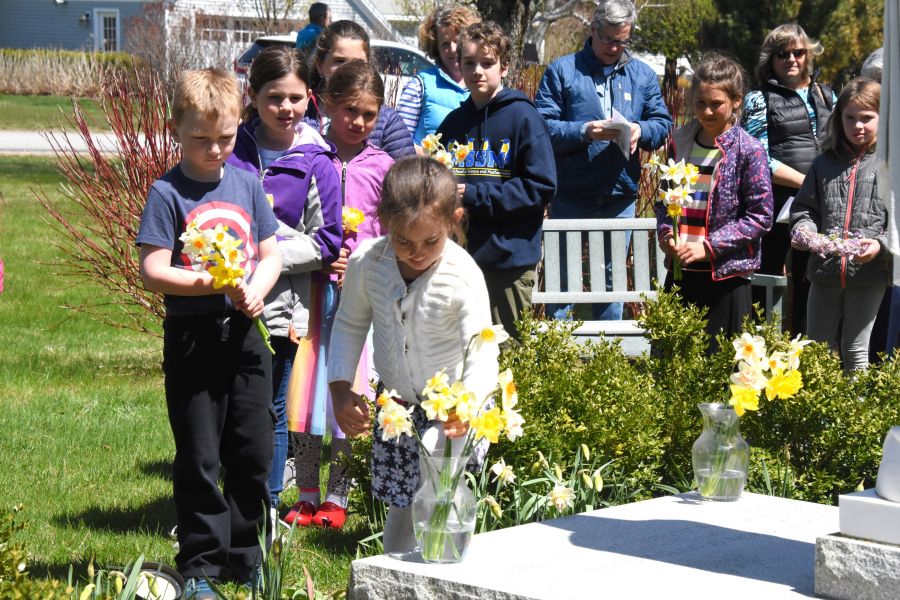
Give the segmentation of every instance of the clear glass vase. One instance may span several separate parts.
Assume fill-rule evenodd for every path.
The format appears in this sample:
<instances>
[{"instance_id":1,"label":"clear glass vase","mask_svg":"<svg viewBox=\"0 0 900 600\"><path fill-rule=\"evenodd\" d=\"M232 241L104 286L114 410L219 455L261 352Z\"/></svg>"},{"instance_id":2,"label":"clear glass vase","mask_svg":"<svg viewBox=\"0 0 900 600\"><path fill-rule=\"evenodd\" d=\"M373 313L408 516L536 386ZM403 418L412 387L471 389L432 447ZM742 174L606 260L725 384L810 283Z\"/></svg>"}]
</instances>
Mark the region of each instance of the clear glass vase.
<instances>
[{"instance_id":1,"label":"clear glass vase","mask_svg":"<svg viewBox=\"0 0 900 600\"><path fill-rule=\"evenodd\" d=\"M740 419L732 407L719 403L706 403L697 405L703 416L703 431L692 447L693 470L700 494L705 498L718 501L736 501L740 496L747 480L750 458L749 446L740 434Z\"/></svg>"},{"instance_id":2,"label":"clear glass vase","mask_svg":"<svg viewBox=\"0 0 900 600\"><path fill-rule=\"evenodd\" d=\"M474 496L466 484L464 473L465 467L471 455L445 456L442 450L440 455L427 456L422 452L419 459L421 485L413 500L412 507L413 524L419 550L425 562L443 564L460 562L464 558L475 527L477 504Z\"/></svg>"}]
</instances>

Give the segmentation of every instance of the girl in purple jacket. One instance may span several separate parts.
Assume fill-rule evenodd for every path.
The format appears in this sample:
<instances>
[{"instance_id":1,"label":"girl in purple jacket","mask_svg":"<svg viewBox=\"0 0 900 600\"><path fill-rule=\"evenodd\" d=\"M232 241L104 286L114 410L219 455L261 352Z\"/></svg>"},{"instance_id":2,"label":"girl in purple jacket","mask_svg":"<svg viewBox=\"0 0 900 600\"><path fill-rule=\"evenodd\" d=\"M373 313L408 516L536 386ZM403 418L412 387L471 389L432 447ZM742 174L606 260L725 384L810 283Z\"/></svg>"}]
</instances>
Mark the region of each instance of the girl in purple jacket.
<instances>
[{"instance_id":1,"label":"girl in purple jacket","mask_svg":"<svg viewBox=\"0 0 900 600\"><path fill-rule=\"evenodd\" d=\"M707 308L707 331L711 336L709 350L712 355L719 349L714 336L722 330L727 334L740 333L745 317L752 314L750 275L760 266L760 238L771 228L773 220L773 202L770 174L764 147L737 124L743 99L744 79L741 67L731 59L709 52L702 59L692 78L691 89L696 118L674 133L675 159L696 166L699 175L679 221L679 245L675 245L671 219L664 204L657 203L658 238L662 251L681 262L682 279L675 282L671 271L666 277L665 288L680 287L680 294L684 301Z\"/></svg>"},{"instance_id":2,"label":"girl in purple jacket","mask_svg":"<svg viewBox=\"0 0 900 600\"><path fill-rule=\"evenodd\" d=\"M279 223L276 235L283 265L281 275L266 300L265 315L275 353L273 357L273 401L276 414L275 449L269 483L273 509L279 502L288 448L288 426L286 410L286 398L299 339L307 335L313 283L312 273L332 263L339 257L342 238L340 182L331 163L331 148L315 130L301 122L309 98L310 72L305 60L296 49L277 46L264 50L254 60L249 79L250 104L245 108L234 151L227 162L259 176Z\"/></svg>"},{"instance_id":3,"label":"girl in purple jacket","mask_svg":"<svg viewBox=\"0 0 900 600\"><path fill-rule=\"evenodd\" d=\"M310 524L339 529L345 521L350 482L337 460L341 452L350 456L349 442L334 420L325 373L331 331L348 258L364 240L384 235L377 214L383 180L394 161L387 153L375 147L367 140L377 120L384 101L384 86L380 75L368 62L350 61L335 69L328 79L326 91L321 98L326 114L330 117L324 138L336 149L332 157L334 172L341 184L343 195L343 238L339 258L322 272L329 274L329 280L315 282L315 294L310 319L310 338L316 337L315 344L302 339L295 362L304 368L297 372L289 400L289 424L293 435L299 499L285 520L302 526ZM372 367L371 344L366 345L352 388L356 394L372 396L369 381L376 377ZM320 505L319 477L322 437L329 430L332 436L330 473L324 502Z\"/></svg>"}]
</instances>

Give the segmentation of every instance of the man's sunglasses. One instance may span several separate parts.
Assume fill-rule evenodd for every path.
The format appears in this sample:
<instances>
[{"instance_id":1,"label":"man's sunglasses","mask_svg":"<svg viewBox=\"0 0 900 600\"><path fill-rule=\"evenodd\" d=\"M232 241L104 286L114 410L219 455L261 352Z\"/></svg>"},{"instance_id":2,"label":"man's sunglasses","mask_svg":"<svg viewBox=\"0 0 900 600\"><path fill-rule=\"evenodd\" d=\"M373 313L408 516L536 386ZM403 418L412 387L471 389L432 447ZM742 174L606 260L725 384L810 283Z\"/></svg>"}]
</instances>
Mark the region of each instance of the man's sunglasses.
<instances>
[{"instance_id":1,"label":"man's sunglasses","mask_svg":"<svg viewBox=\"0 0 900 600\"><path fill-rule=\"evenodd\" d=\"M610 46L614 44L620 47L626 47L630 45L631 41L630 39L620 40L603 36L598 35L597 38L602 44Z\"/></svg>"},{"instance_id":2,"label":"man's sunglasses","mask_svg":"<svg viewBox=\"0 0 900 600\"><path fill-rule=\"evenodd\" d=\"M787 60L789 56L793 56L795 59L799 59L803 57L807 54L807 49L803 48L798 49L786 50L777 51L776 55L779 60Z\"/></svg>"}]
</instances>

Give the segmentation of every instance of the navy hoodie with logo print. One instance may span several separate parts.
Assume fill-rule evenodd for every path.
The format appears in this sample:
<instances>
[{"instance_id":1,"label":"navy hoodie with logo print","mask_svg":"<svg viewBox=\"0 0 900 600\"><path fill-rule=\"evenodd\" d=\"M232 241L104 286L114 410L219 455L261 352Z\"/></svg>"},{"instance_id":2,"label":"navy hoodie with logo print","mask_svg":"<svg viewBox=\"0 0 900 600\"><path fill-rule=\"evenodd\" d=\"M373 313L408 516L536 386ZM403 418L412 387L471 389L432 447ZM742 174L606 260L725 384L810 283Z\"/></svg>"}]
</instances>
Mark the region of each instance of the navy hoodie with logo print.
<instances>
[{"instance_id":1,"label":"navy hoodie with logo print","mask_svg":"<svg viewBox=\"0 0 900 600\"><path fill-rule=\"evenodd\" d=\"M462 203L468 214L467 249L480 267L490 269L506 269L536 265L541 259L541 231L545 208L554 197L557 185L555 160L546 124L531 100L520 91L503 88L484 106L477 108L471 97L447 116L437 131L441 135L440 142L450 149L454 142L469 147L470 153L459 162L454 155L454 171L458 182L467 184Z\"/></svg>"}]
</instances>

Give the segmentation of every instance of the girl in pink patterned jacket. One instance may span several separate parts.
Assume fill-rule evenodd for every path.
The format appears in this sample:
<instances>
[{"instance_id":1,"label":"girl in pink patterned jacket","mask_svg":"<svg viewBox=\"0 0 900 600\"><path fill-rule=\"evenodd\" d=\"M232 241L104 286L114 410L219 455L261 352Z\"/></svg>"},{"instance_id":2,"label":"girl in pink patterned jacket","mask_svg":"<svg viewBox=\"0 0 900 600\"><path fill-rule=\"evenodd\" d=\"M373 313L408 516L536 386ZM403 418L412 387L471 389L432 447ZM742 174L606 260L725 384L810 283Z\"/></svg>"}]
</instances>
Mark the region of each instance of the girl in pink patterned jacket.
<instances>
[{"instance_id":1,"label":"girl in pink patterned jacket","mask_svg":"<svg viewBox=\"0 0 900 600\"><path fill-rule=\"evenodd\" d=\"M671 220L663 203L657 205L658 236L661 250L681 262L682 280L675 281L670 271L665 283L666 290L678 285L682 300L707 309L707 331L711 336L709 353L719 350L714 336L720 331L730 334L741 332L744 317L752 314L750 275L760 266L760 238L771 228L773 221L773 202L770 174L764 147L737 124L743 99L744 79L741 67L732 60L714 53L707 53L693 76L691 87L696 119L674 133L675 160L695 165L700 174L679 221L679 245L675 245Z\"/></svg>"}]
</instances>

